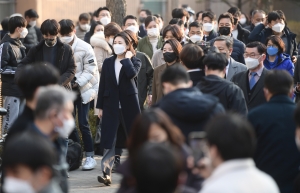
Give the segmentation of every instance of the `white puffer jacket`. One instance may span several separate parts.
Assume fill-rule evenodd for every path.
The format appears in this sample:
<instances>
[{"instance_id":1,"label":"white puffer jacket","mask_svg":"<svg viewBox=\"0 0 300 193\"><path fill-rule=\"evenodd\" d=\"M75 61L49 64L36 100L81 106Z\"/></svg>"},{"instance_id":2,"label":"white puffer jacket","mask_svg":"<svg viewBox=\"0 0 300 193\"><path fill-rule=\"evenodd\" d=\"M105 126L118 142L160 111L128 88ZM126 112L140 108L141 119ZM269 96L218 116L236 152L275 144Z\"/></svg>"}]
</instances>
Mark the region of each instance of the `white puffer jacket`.
<instances>
[{"instance_id":1,"label":"white puffer jacket","mask_svg":"<svg viewBox=\"0 0 300 193\"><path fill-rule=\"evenodd\" d=\"M75 73L76 81L75 81L80 87L80 91L83 105L91 101L97 97L99 85L99 72L97 67L95 55L92 47L87 43L75 36L74 42L72 46L73 52L74 50L74 56L76 64L76 75Z\"/></svg>"},{"instance_id":2,"label":"white puffer jacket","mask_svg":"<svg viewBox=\"0 0 300 193\"><path fill-rule=\"evenodd\" d=\"M101 71L104 60L112 55L112 51L109 45L106 41L103 34L95 34L91 37L90 42L91 44L94 48L95 55L97 60L98 69L101 74Z\"/></svg>"}]
</instances>

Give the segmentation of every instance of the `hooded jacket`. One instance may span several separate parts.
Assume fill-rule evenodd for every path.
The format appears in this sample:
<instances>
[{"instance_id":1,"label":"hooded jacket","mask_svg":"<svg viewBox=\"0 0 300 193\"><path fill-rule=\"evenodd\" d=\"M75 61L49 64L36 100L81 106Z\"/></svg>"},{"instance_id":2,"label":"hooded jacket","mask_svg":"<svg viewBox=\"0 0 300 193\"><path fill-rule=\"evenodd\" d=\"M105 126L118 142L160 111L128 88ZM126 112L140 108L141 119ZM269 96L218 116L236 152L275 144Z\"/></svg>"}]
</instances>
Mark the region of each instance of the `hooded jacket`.
<instances>
[{"instance_id":1,"label":"hooded jacket","mask_svg":"<svg viewBox=\"0 0 300 193\"><path fill-rule=\"evenodd\" d=\"M103 34L97 34L95 33L90 39L90 43L94 48L95 55L96 57L98 69L101 74L102 67L104 60L112 55L112 50L108 43L107 43Z\"/></svg>"},{"instance_id":2,"label":"hooded jacket","mask_svg":"<svg viewBox=\"0 0 300 193\"><path fill-rule=\"evenodd\" d=\"M287 70L293 77L294 75L294 64L293 64L289 55L284 53L282 54L277 55L278 59L277 60L277 64L274 66L272 66L268 59L269 57L269 55L267 55L267 57L264 61L264 66L269 70L276 69L280 69Z\"/></svg>"},{"instance_id":3,"label":"hooded jacket","mask_svg":"<svg viewBox=\"0 0 300 193\"><path fill-rule=\"evenodd\" d=\"M18 64L26 55L25 51L25 47L20 40L21 39L15 39L11 38L8 34L6 34L0 43L0 62L2 74L1 73L2 85L2 94L3 96L7 96L22 97L23 95L14 80L15 74L15 70L16 72Z\"/></svg>"},{"instance_id":4,"label":"hooded jacket","mask_svg":"<svg viewBox=\"0 0 300 193\"><path fill-rule=\"evenodd\" d=\"M178 89L164 96L156 106L160 108L172 119L173 123L179 127L187 140L190 132L197 131L202 131L206 122L214 115L219 113L223 113L225 111L223 107L219 102L218 98L211 95L206 94L202 94L197 88L193 87L193 88Z\"/></svg>"},{"instance_id":5,"label":"hooded jacket","mask_svg":"<svg viewBox=\"0 0 300 193\"><path fill-rule=\"evenodd\" d=\"M231 82L225 79L219 77L215 75L210 75L203 77L201 81L199 82L197 86L200 90L200 91L204 93L213 95L219 98L220 103L222 104L227 111L231 111L239 113L243 115L246 115L248 111L247 106L244 95L242 91L238 86Z\"/></svg>"}]
</instances>

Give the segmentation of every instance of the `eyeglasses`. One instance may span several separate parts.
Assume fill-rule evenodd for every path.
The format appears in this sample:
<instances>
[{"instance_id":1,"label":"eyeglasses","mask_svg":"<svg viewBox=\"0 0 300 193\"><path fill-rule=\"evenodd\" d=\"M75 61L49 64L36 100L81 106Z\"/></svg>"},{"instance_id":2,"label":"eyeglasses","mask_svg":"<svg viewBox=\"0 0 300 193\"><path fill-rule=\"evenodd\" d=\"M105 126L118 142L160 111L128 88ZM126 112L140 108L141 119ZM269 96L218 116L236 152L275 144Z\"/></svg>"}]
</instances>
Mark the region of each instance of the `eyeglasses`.
<instances>
[{"instance_id":1,"label":"eyeglasses","mask_svg":"<svg viewBox=\"0 0 300 193\"><path fill-rule=\"evenodd\" d=\"M256 58L262 55L258 54L246 54L246 52L243 56L245 57L243 58L248 58L248 57L252 58Z\"/></svg>"},{"instance_id":2,"label":"eyeglasses","mask_svg":"<svg viewBox=\"0 0 300 193\"><path fill-rule=\"evenodd\" d=\"M105 17L109 17L111 15L107 14L101 14L98 16Z\"/></svg>"}]
</instances>

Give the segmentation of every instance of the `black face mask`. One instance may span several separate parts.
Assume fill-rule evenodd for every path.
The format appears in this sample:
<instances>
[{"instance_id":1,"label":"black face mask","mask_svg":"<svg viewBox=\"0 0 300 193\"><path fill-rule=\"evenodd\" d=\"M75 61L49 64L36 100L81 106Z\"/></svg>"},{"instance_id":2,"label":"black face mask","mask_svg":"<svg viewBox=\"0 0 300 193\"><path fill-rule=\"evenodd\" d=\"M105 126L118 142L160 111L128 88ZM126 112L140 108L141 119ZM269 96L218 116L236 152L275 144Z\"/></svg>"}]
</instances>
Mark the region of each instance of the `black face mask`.
<instances>
[{"instance_id":1,"label":"black face mask","mask_svg":"<svg viewBox=\"0 0 300 193\"><path fill-rule=\"evenodd\" d=\"M230 31L230 27L219 27L219 32L221 35L225 35L226 36L230 34L231 32Z\"/></svg>"},{"instance_id":2,"label":"black face mask","mask_svg":"<svg viewBox=\"0 0 300 193\"><path fill-rule=\"evenodd\" d=\"M176 54L174 53L176 52L167 52L163 53L163 55L165 62L171 63L175 61L177 58Z\"/></svg>"},{"instance_id":3,"label":"black face mask","mask_svg":"<svg viewBox=\"0 0 300 193\"><path fill-rule=\"evenodd\" d=\"M51 47L55 45L56 43L56 38L54 39L45 39L45 42L47 46Z\"/></svg>"},{"instance_id":4,"label":"black face mask","mask_svg":"<svg viewBox=\"0 0 300 193\"><path fill-rule=\"evenodd\" d=\"M139 17L139 19L140 23L144 23L146 18L144 17Z\"/></svg>"}]
</instances>

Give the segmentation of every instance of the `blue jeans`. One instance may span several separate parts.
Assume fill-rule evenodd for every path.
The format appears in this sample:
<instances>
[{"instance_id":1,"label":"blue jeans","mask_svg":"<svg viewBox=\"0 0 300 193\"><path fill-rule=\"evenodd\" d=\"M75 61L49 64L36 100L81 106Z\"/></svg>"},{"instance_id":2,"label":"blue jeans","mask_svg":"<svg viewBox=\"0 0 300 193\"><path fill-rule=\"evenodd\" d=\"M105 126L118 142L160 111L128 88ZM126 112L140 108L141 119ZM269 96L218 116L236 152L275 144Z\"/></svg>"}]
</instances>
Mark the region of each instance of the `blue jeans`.
<instances>
[{"instance_id":1,"label":"blue jeans","mask_svg":"<svg viewBox=\"0 0 300 193\"><path fill-rule=\"evenodd\" d=\"M90 103L84 104L83 104L80 96L78 96L76 100L74 102L74 114L75 118L77 113L78 114L78 118L79 128L82 135L82 138L84 146L84 151L86 152L86 156L89 157L94 156L94 151L92 135L90 129L88 121L89 109Z\"/></svg>"}]
</instances>

